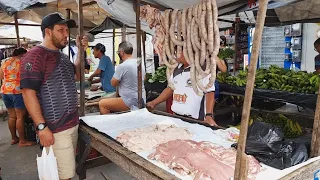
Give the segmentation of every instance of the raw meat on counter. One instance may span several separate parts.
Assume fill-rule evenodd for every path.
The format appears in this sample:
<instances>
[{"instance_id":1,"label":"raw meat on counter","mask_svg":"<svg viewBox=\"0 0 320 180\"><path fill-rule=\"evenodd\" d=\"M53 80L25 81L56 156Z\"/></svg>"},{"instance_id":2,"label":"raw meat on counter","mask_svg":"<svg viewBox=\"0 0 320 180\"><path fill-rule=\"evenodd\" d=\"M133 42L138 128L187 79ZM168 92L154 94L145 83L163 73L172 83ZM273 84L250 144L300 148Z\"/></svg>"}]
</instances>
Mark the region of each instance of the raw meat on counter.
<instances>
[{"instance_id":1,"label":"raw meat on counter","mask_svg":"<svg viewBox=\"0 0 320 180\"><path fill-rule=\"evenodd\" d=\"M153 149L158 145L162 143L166 143L166 142L179 139L184 140L190 139L194 135L186 129L184 128L176 127L175 125L161 124L157 124L159 125L148 126L150 127L138 128L133 130L125 131L121 133L116 138L118 142L119 142L125 147L134 152L136 152L149 151Z\"/></svg>"},{"instance_id":2,"label":"raw meat on counter","mask_svg":"<svg viewBox=\"0 0 320 180\"><path fill-rule=\"evenodd\" d=\"M236 150L233 148L226 149L222 147L209 142L197 142L190 140L175 140L165 143L161 144L157 147L155 152L149 155L147 158L159 161L177 172L182 175L188 175L192 176L196 180L228 180L234 176L235 165L236 161ZM259 163L255 158L251 156L247 156L249 164L248 179L255 179L256 175L261 171L261 167Z\"/></svg>"}]
</instances>

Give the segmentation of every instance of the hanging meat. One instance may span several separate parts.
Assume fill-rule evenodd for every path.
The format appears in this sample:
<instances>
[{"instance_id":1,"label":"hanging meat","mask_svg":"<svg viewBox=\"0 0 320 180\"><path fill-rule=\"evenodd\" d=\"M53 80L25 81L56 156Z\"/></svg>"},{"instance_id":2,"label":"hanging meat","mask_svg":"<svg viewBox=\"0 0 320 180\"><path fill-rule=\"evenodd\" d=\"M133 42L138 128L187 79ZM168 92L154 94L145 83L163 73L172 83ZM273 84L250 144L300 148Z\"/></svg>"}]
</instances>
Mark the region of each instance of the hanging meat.
<instances>
[{"instance_id":1,"label":"hanging meat","mask_svg":"<svg viewBox=\"0 0 320 180\"><path fill-rule=\"evenodd\" d=\"M141 18L145 20L149 23L150 28L156 27L156 33L154 41L154 45L157 52L160 55L163 62L167 67L167 72L168 86L174 89L174 85L171 81L171 77L174 70L178 65L176 58L179 58L182 53L190 66L191 80L194 92L200 96L213 86L216 78L216 62L218 58L217 56L220 46L220 39L219 30L217 22L218 18L218 11L216 3L216 0L203 0L196 4L183 10L175 9L173 10L167 9L162 16L159 11L147 5L142 7L141 14ZM203 78L209 78L208 84L203 84Z\"/></svg>"},{"instance_id":2,"label":"hanging meat","mask_svg":"<svg viewBox=\"0 0 320 180\"><path fill-rule=\"evenodd\" d=\"M149 5L145 5L140 7L140 17L141 19L146 21L149 25L150 30L151 29L155 28L155 33L153 37L152 42L154 46L155 51L157 52L159 56L159 60L162 61L161 55L163 50L164 38L166 33L165 31L164 18L161 14L161 11L158 9L154 8Z\"/></svg>"}]
</instances>

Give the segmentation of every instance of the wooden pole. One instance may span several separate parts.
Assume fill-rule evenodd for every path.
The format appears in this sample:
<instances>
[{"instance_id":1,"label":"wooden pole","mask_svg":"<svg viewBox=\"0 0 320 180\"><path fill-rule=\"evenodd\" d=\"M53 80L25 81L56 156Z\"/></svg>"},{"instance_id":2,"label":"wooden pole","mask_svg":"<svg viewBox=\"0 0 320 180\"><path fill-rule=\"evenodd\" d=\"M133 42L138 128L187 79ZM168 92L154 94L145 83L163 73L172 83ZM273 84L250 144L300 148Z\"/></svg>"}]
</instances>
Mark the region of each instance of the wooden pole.
<instances>
[{"instance_id":1,"label":"wooden pole","mask_svg":"<svg viewBox=\"0 0 320 180\"><path fill-rule=\"evenodd\" d=\"M147 71L146 67L147 69L146 62L146 49L145 45L146 39L146 34L147 33L143 32L142 37L142 42L143 46L142 44L143 51L143 55L144 67L146 73Z\"/></svg>"},{"instance_id":2,"label":"wooden pole","mask_svg":"<svg viewBox=\"0 0 320 180\"><path fill-rule=\"evenodd\" d=\"M70 38L71 34L71 32L69 29L68 42L68 50L69 48L68 55L69 59L71 54L71 52L70 54L71 46L71 36ZM67 9L67 19L70 19L71 17L71 10L69 9ZM73 61L73 58L72 59Z\"/></svg>"},{"instance_id":3,"label":"wooden pole","mask_svg":"<svg viewBox=\"0 0 320 180\"><path fill-rule=\"evenodd\" d=\"M113 46L112 45L113 52L113 56L112 61L113 65L117 64L115 62L116 57L115 56L115 36L116 32L115 31L115 27L113 30L113 44L112 42Z\"/></svg>"},{"instance_id":4,"label":"wooden pole","mask_svg":"<svg viewBox=\"0 0 320 180\"><path fill-rule=\"evenodd\" d=\"M238 57L239 47L238 43L239 41L238 42L239 34L239 24L240 20L238 12L236 15L235 33L235 54L233 68L233 72L234 76L236 74L236 70L237 62L239 55Z\"/></svg>"},{"instance_id":5,"label":"wooden pole","mask_svg":"<svg viewBox=\"0 0 320 180\"><path fill-rule=\"evenodd\" d=\"M135 2L136 8L136 32L137 48L137 52L138 66L137 70L138 86L138 107L139 109L143 107L142 101L143 103L142 94L142 75L141 58L141 35L140 18L140 0L136 0L136 4Z\"/></svg>"},{"instance_id":6,"label":"wooden pole","mask_svg":"<svg viewBox=\"0 0 320 180\"><path fill-rule=\"evenodd\" d=\"M124 25L122 29L121 28L122 38L122 42L126 41L126 26Z\"/></svg>"},{"instance_id":7,"label":"wooden pole","mask_svg":"<svg viewBox=\"0 0 320 180\"><path fill-rule=\"evenodd\" d=\"M265 20L267 7L268 3L268 0L259 0L259 7L257 16L257 20L252 49L252 54L249 67L246 86L245 95L243 106L242 116L239 141L238 142L237 155L234 178L236 180L243 180L247 179L247 168L245 149L247 134L248 128L248 124L250 113L254 85L256 70L258 59L259 52Z\"/></svg>"},{"instance_id":8,"label":"wooden pole","mask_svg":"<svg viewBox=\"0 0 320 180\"><path fill-rule=\"evenodd\" d=\"M18 23L18 26L42 26L39 24L32 24ZM0 22L1 25L15 25L15 23L14 23Z\"/></svg>"},{"instance_id":9,"label":"wooden pole","mask_svg":"<svg viewBox=\"0 0 320 180\"><path fill-rule=\"evenodd\" d=\"M317 99L316 109L315 111L314 122L312 134L311 149L311 157L315 157L320 156L320 85L319 87Z\"/></svg>"},{"instance_id":10,"label":"wooden pole","mask_svg":"<svg viewBox=\"0 0 320 180\"><path fill-rule=\"evenodd\" d=\"M17 47L20 47L20 42L19 31L18 22L18 18L17 13L14 14L15 28L17 40Z\"/></svg>"},{"instance_id":11,"label":"wooden pole","mask_svg":"<svg viewBox=\"0 0 320 180\"><path fill-rule=\"evenodd\" d=\"M78 50L80 61L80 116L84 116L85 114L85 86L84 82L85 80L84 71L85 69L83 61L84 61L84 49L81 44ZM83 36L83 13L82 0L78 0L78 33L81 39Z\"/></svg>"}]
</instances>

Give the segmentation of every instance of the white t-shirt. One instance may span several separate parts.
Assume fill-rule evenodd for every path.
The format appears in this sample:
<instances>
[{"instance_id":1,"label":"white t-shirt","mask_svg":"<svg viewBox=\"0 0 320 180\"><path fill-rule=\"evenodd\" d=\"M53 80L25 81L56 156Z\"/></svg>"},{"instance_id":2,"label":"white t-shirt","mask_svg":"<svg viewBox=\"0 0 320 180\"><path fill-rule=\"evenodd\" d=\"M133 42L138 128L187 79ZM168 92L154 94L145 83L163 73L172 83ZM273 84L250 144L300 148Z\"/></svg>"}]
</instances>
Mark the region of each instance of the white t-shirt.
<instances>
[{"instance_id":1,"label":"white t-shirt","mask_svg":"<svg viewBox=\"0 0 320 180\"><path fill-rule=\"evenodd\" d=\"M173 103L171 107L171 110L177 114L181 115L190 116L195 119L199 119L199 117L204 117L206 111L205 92L203 96L198 96L194 91L192 87L191 80L190 71L190 67L184 69L182 65L179 65L175 70L172 76L171 75L171 79L174 85L175 89L173 93ZM208 76L201 81L205 87L208 83L211 76L212 75L208 75ZM212 86L212 87L207 90L207 92L214 92L215 90L215 85ZM201 92L200 88L199 91Z\"/></svg>"}]
</instances>

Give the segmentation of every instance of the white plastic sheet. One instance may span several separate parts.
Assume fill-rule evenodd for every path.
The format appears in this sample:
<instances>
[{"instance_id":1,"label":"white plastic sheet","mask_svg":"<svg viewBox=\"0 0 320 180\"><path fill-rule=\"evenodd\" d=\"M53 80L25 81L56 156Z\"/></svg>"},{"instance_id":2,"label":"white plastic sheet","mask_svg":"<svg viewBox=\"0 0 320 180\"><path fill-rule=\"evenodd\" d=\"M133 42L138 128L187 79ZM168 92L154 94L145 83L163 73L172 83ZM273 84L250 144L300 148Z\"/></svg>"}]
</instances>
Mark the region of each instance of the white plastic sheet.
<instances>
[{"instance_id":1,"label":"white plastic sheet","mask_svg":"<svg viewBox=\"0 0 320 180\"><path fill-rule=\"evenodd\" d=\"M53 149L50 145L49 152L47 155L46 148L43 148L42 155L41 157L37 156L37 160L38 174L40 180L59 180L58 170L57 165L56 157L54 155Z\"/></svg>"}]
</instances>

